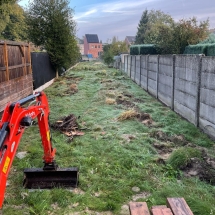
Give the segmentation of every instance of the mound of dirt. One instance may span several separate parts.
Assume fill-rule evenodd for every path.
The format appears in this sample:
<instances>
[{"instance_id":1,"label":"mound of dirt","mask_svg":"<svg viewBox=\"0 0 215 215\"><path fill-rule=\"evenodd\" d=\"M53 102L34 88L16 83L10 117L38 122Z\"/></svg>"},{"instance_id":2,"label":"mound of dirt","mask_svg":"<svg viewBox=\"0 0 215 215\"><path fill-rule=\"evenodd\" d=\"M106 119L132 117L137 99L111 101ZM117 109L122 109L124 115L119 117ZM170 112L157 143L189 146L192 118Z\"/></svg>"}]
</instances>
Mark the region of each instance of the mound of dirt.
<instances>
[{"instance_id":1,"label":"mound of dirt","mask_svg":"<svg viewBox=\"0 0 215 215\"><path fill-rule=\"evenodd\" d=\"M169 157L174 150L175 149L182 146L185 147L190 147L197 148L200 152L201 150L201 158L197 158L195 157L191 158L187 165L180 168L180 169L183 173L185 177L196 177L203 181L205 181L210 184L215 185L215 159L210 157L204 148L202 147L197 146L187 141L183 135L175 135L170 137L162 131L156 131L150 134L150 136L156 138L156 139L162 141L160 142L155 142L153 145L160 157L158 160L160 163L165 164L165 162Z\"/></svg>"},{"instance_id":2,"label":"mound of dirt","mask_svg":"<svg viewBox=\"0 0 215 215\"><path fill-rule=\"evenodd\" d=\"M197 158L192 158L187 166L183 169L182 170L184 174L185 177L198 177L200 180L205 181L213 185L215 185L215 159L213 159L208 157L206 158L201 159Z\"/></svg>"},{"instance_id":3,"label":"mound of dirt","mask_svg":"<svg viewBox=\"0 0 215 215\"><path fill-rule=\"evenodd\" d=\"M77 129L79 129L79 127L77 122L77 118L72 114L71 114L67 116L62 118L51 125L51 127L62 132L63 133L67 136L69 141L72 141L73 137L76 136L81 136L85 134Z\"/></svg>"}]
</instances>

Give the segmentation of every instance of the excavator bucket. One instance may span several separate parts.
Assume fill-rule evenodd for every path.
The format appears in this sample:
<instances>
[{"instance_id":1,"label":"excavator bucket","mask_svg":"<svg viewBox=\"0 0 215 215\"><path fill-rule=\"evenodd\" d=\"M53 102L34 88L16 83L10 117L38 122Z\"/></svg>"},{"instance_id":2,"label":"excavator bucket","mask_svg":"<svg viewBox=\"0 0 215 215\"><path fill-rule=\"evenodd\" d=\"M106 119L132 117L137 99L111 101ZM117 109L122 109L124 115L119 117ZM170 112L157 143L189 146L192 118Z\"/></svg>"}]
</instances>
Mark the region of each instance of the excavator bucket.
<instances>
[{"instance_id":1,"label":"excavator bucket","mask_svg":"<svg viewBox=\"0 0 215 215\"><path fill-rule=\"evenodd\" d=\"M26 188L31 189L49 189L57 187L77 187L78 183L78 168L74 167L70 167L72 168L59 168L56 170L44 170L40 168L30 168L24 169L24 173L25 177L23 182L23 186Z\"/></svg>"}]
</instances>

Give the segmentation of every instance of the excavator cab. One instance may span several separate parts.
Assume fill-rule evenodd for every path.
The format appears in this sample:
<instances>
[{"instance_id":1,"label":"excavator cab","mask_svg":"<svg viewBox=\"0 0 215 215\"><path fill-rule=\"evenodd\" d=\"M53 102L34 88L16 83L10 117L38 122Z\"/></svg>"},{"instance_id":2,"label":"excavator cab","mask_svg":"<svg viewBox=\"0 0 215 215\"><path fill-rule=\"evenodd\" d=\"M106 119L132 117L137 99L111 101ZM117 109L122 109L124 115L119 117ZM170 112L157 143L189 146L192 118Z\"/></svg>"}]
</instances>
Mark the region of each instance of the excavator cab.
<instances>
[{"instance_id":1,"label":"excavator cab","mask_svg":"<svg viewBox=\"0 0 215 215\"><path fill-rule=\"evenodd\" d=\"M23 133L26 127L32 126L33 119L37 118L42 142L43 152L44 150L43 161L44 165L43 168L30 168L24 169L24 177L23 186L28 189L49 189L57 187L77 187L78 181L79 171L77 167L63 168L59 168L55 161L55 157L56 149L52 146L50 130L49 125L49 114L50 112L47 98L44 92L36 93L16 102L7 105L3 113L2 118L0 122L0 208L2 208L8 175ZM28 108L23 106L33 100L34 105L28 105Z\"/></svg>"}]
</instances>

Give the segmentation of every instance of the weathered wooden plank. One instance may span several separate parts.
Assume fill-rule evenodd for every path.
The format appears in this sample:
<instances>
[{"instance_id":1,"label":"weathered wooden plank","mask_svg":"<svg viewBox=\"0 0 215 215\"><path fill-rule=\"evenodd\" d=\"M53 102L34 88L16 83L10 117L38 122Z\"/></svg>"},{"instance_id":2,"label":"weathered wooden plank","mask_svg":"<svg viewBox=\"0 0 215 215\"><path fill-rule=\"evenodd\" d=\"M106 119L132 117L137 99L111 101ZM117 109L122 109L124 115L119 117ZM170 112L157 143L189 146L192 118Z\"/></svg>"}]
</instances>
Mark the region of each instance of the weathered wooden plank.
<instances>
[{"instance_id":1,"label":"weathered wooden plank","mask_svg":"<svg viewBox=\"0 0 215 215\"><path fill-rule=\"evenodd\" d=\"M173 215L173 214L170 208L166 208L168 207L164 208L160 207L161 208L153 208L152 211L152 215Z\"/></svg>"},{"instance_id":2,"label":"weathered wooden plank","mask_svg":"<svg viewBox=\"0 0 215 215\"><path fill-rule=\"evenodd\" d=\"M147 205L146 202L133 202L129 203L129 206L131 215L150 215L150 213Z\"/></svg>"},{"instance_id":3,"label":"weathered wooden plank","mask_svg":"<svg viewBox=\"0 0 215 215\"><path fill-rule=\"evenodd\" d=\"M172 209L173 215L194 215L187 204L184 198L167 198L167 206Z\"/></svg>"},{"instance_id":4,"label":"weathered wooden plank","mask_svg":"<svg viewBox=\"0 0 215 215\"><path fill-rule=\"evenodd\" d=\"M157 206L152 206L151 209L154 209L156 208L163 209L168 207L165 205L155 205Z\"/></svg>"},{"instance_id":5,"label":"weathered wooden plank","mask_svg":"<svg viewBox=\"0 0 215 215\"><path fill-rule=\"evenodd\" d=\"M4 62L6 69L6 80L9 81L9 76L8 61L8 56L7 45L5 42L4 47Z\"/></svg>"},{"instance_id":6,"label":"weathered wooden plank","mask_svg":"<svg viewBox=\"0 0 215 215\"><path fill-rule=\"evenodd\" d=\"M20 42L10 41L0 40L0 44L4 44L2 45L6 44L14 46L18 46L21 45L25 46L29 46L29 44L24 42Z\"/></svg>"}]
</instances>

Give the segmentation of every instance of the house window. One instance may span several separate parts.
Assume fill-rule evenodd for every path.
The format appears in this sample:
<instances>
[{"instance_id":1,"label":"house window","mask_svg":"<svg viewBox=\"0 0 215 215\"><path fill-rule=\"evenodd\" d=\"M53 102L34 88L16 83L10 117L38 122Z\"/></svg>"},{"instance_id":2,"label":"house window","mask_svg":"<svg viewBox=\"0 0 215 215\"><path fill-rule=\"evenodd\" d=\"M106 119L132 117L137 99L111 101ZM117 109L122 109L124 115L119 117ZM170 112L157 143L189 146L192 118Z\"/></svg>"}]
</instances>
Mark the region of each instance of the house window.
<instances>
[{"instance_id":1,"label":"house window","mask_svg":"<svg viewBox=\"0 0 215 215\"><path fill-rule=\"evenodd\" d=\"M100 48L100 45L98 45L98 48Z\"/></svg>"},{"instance_id":2,"label":"house window","mask_svg":"<svg viewBox=\"0 0 215 215\"><path fill-rule=\"evenodd\" d=\"M97 48L97 45L95 45L95 48Z\"/></svg>"},{"instance_id":3,"label":"house window","mask_svg":"<svg viewBox=\"0 0 215 215\"><path fill-rule=\"evenodd\" d=\"M93 44L91 47L92 48L94 48Z\"/></svg>"}]
</instances>

